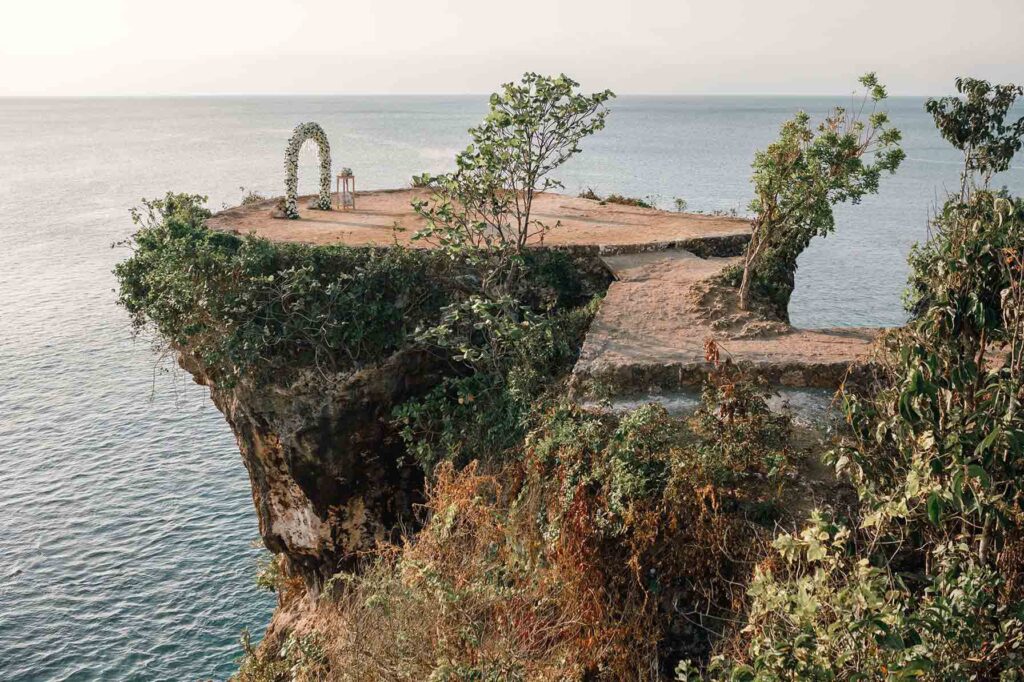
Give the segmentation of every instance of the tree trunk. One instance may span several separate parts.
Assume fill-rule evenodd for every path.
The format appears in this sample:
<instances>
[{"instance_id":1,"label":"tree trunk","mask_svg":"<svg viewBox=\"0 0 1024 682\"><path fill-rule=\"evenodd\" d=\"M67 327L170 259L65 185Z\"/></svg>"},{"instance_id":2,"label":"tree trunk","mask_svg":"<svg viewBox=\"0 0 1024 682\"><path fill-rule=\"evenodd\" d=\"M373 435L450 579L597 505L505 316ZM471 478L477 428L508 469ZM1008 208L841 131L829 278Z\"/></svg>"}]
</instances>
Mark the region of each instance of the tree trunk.
<instances>
[{"instance_id":1,"label":"tree trunk","mask_svg":"<svg viewBox=\"0 0 1024 682\"><path fill-rule=\"evenodd\" d=\"M741 309L745 311L749 310L749 300L751 281L751 273L752 267L749 259L745 259L743 274L740 286L739 295L739 305Z\"/></svg>"},{"instance_id":2,"label":"tree trunk","mask_svg":"<svg viewBox=\"0 0 1024 682\"><path fill-rule=\"evenodd\" d=\"M763 224L758 220L754 220L751 225L751 238L747 245L744 257L744 267L739 294L739 305L741 310L748 311L750 304L750 290L752 283L752 273L755 262L757 261L764 243L761 237L760 230Z\"/></svg>"}]
</instances>

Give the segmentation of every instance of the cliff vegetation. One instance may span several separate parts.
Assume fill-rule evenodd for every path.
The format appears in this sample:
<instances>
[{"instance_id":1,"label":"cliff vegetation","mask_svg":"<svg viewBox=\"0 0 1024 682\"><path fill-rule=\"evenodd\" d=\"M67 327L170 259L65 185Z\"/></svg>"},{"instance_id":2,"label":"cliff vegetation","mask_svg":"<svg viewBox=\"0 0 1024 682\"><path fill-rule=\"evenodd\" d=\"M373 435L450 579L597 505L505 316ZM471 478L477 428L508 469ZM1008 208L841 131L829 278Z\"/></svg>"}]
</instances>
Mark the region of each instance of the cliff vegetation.
<instances>
[{"instance_id":1,"label":"cliff vegetation","mask_svg":"<svg viewBox=\"0 0 1024 682\"><path fill-rule=\"evenodd\" d=\"M529 211L532 193L551 187L546 175L578 151L580 141L602 127L611 93L581 94L572 79L529 75L491 97L492 111L449 176L426 178L435 198L417 207L430 223L427 249L289 246L205 229L202 197L170 194L138 211L133 255L117 267L123 304L140 330L151 330L210 391L234 430L251 480L264 543L275 555L260 580L278 593L279 610L259 647L245 640L238 680L1004 680L1019 680L1024 662L1024 411L1024 202L989 184L1022 144L1024 121L1005 121L1020 88L959 79L961 96L928 103L943 136L965 153L963 187L936 212L931 238L912 252L907 325L882 336L870 380L844 386L836 397L842 423L822 442L768 407L772 389L731 365L712 339L706 344L709 375L694 414L673 417L655 403L622 414L581 408L569 395L567 377L609 276L594 252L526 247L526 237L551 229ZM801 115L755 163L755 174L799 172L800 178L758 204L764 239L748 246L746 286L734 276L733 293L768 299L768 309L788 300L795 257L812 237L831 230L831 205L872 192L902 158L886 118L873 116L864 128L833 118L814 136ZM874 78L865 81L873 101L885 96Z\"/></svg>"}]
</instances>

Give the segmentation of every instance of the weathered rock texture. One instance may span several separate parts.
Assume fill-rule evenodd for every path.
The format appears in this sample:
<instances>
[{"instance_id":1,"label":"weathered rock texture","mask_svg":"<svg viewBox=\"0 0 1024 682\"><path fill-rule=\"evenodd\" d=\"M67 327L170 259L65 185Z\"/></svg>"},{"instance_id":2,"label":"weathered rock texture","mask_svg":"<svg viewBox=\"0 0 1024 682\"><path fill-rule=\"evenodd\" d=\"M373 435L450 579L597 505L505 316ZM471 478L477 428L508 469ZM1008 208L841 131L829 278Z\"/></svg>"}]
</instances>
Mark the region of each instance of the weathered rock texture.
<instances>
[{"instance_id":1,"label":"weathered rock texture","mask_svg":"<svg viewBox=\"0 0 1024 682\"><path fill-rule=\"evenodd\" d=\"M420 468L404 460L403 445L390 425L390 411L397 404L434 386L439 379L437 360L422 352L400 352L381 364L348 374L325 377L310 369L284 384L256 388L242 383L230 388L219 388L189 354L181 354L182 365L201 383L210 386L212 399L232 427L251 480L253 499L259 521L260 533L268 549L286 556L290 570L302 576L314 594L335 571L354 568L361 554L382 539L394 539L402 526L413 523L412 509L424 487Z\"/></svg>"}]
</instances>

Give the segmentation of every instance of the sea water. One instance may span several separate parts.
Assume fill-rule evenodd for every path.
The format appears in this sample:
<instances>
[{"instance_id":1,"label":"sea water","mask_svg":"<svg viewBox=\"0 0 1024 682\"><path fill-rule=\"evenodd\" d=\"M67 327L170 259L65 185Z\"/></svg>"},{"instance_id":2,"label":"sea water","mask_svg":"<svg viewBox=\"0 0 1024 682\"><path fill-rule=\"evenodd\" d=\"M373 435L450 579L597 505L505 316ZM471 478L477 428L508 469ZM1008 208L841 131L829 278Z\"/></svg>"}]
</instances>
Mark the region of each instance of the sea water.
<instances>
[{"instance_id":1,"label":"sea water","mask_svg":"<svg viewBox=\"0 0 1024 682\"><path fill-rule=\"evenodd\" d=\"M202 390L155 353L146 339L133 340L126 313L117 307L112 266L128 252L110 245L130 235L129 208L169 190L206 194L213 209L238 203L244 187L269 196L283 193L283 153L291 129L304 120L320 122L330 139L335 167L352 167L360 189L405 186L413 173L444 171L486 109L486 96L457 97L340 97L109 99L0 99L0 680L189 680L227 677L233 669L241 628L262 632L275 600L254 585L257 527L248 481L229 428ZM693 211L743 211L751 196L749 179L752 154L773 139L781 122L801 107L817 115L849 97L623 97L614 101L607 128L582 144L584 152L557 173L567 190L654 197L666 209L682 197ZM814 243L801 259L791 317L801 326L899 325L908 249L926 235L927 219L946 189L958 186L959 155L940 139L918 98L892 98L887 107L903 132L908 158L895 178L883 178L881 192L856 206L837 209L837 234ZM316 152L307 148L301 157L300 192L315 192ZM1019 192L1024 190L1024 158L999 180Z\"/></svg>"}]
</instances>

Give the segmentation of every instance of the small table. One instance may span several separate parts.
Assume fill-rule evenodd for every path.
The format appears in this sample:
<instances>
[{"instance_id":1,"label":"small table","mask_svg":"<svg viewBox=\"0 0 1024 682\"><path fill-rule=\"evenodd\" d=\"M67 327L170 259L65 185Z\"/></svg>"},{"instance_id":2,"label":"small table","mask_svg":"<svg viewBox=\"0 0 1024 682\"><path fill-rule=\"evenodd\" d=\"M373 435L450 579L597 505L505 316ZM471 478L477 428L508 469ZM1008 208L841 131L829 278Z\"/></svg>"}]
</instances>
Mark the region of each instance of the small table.
<instances>
[{"instance_id":1,"label":"small table","mask_svg":"<svg viewBox=\"0 0 1024 682\"><path fill-rule=\"evenodd\" d=\"M350 169L343 169L336 177L339 209L343 210L348 209L355 210L355 177Z\"/></svg>"}]
</instances>

